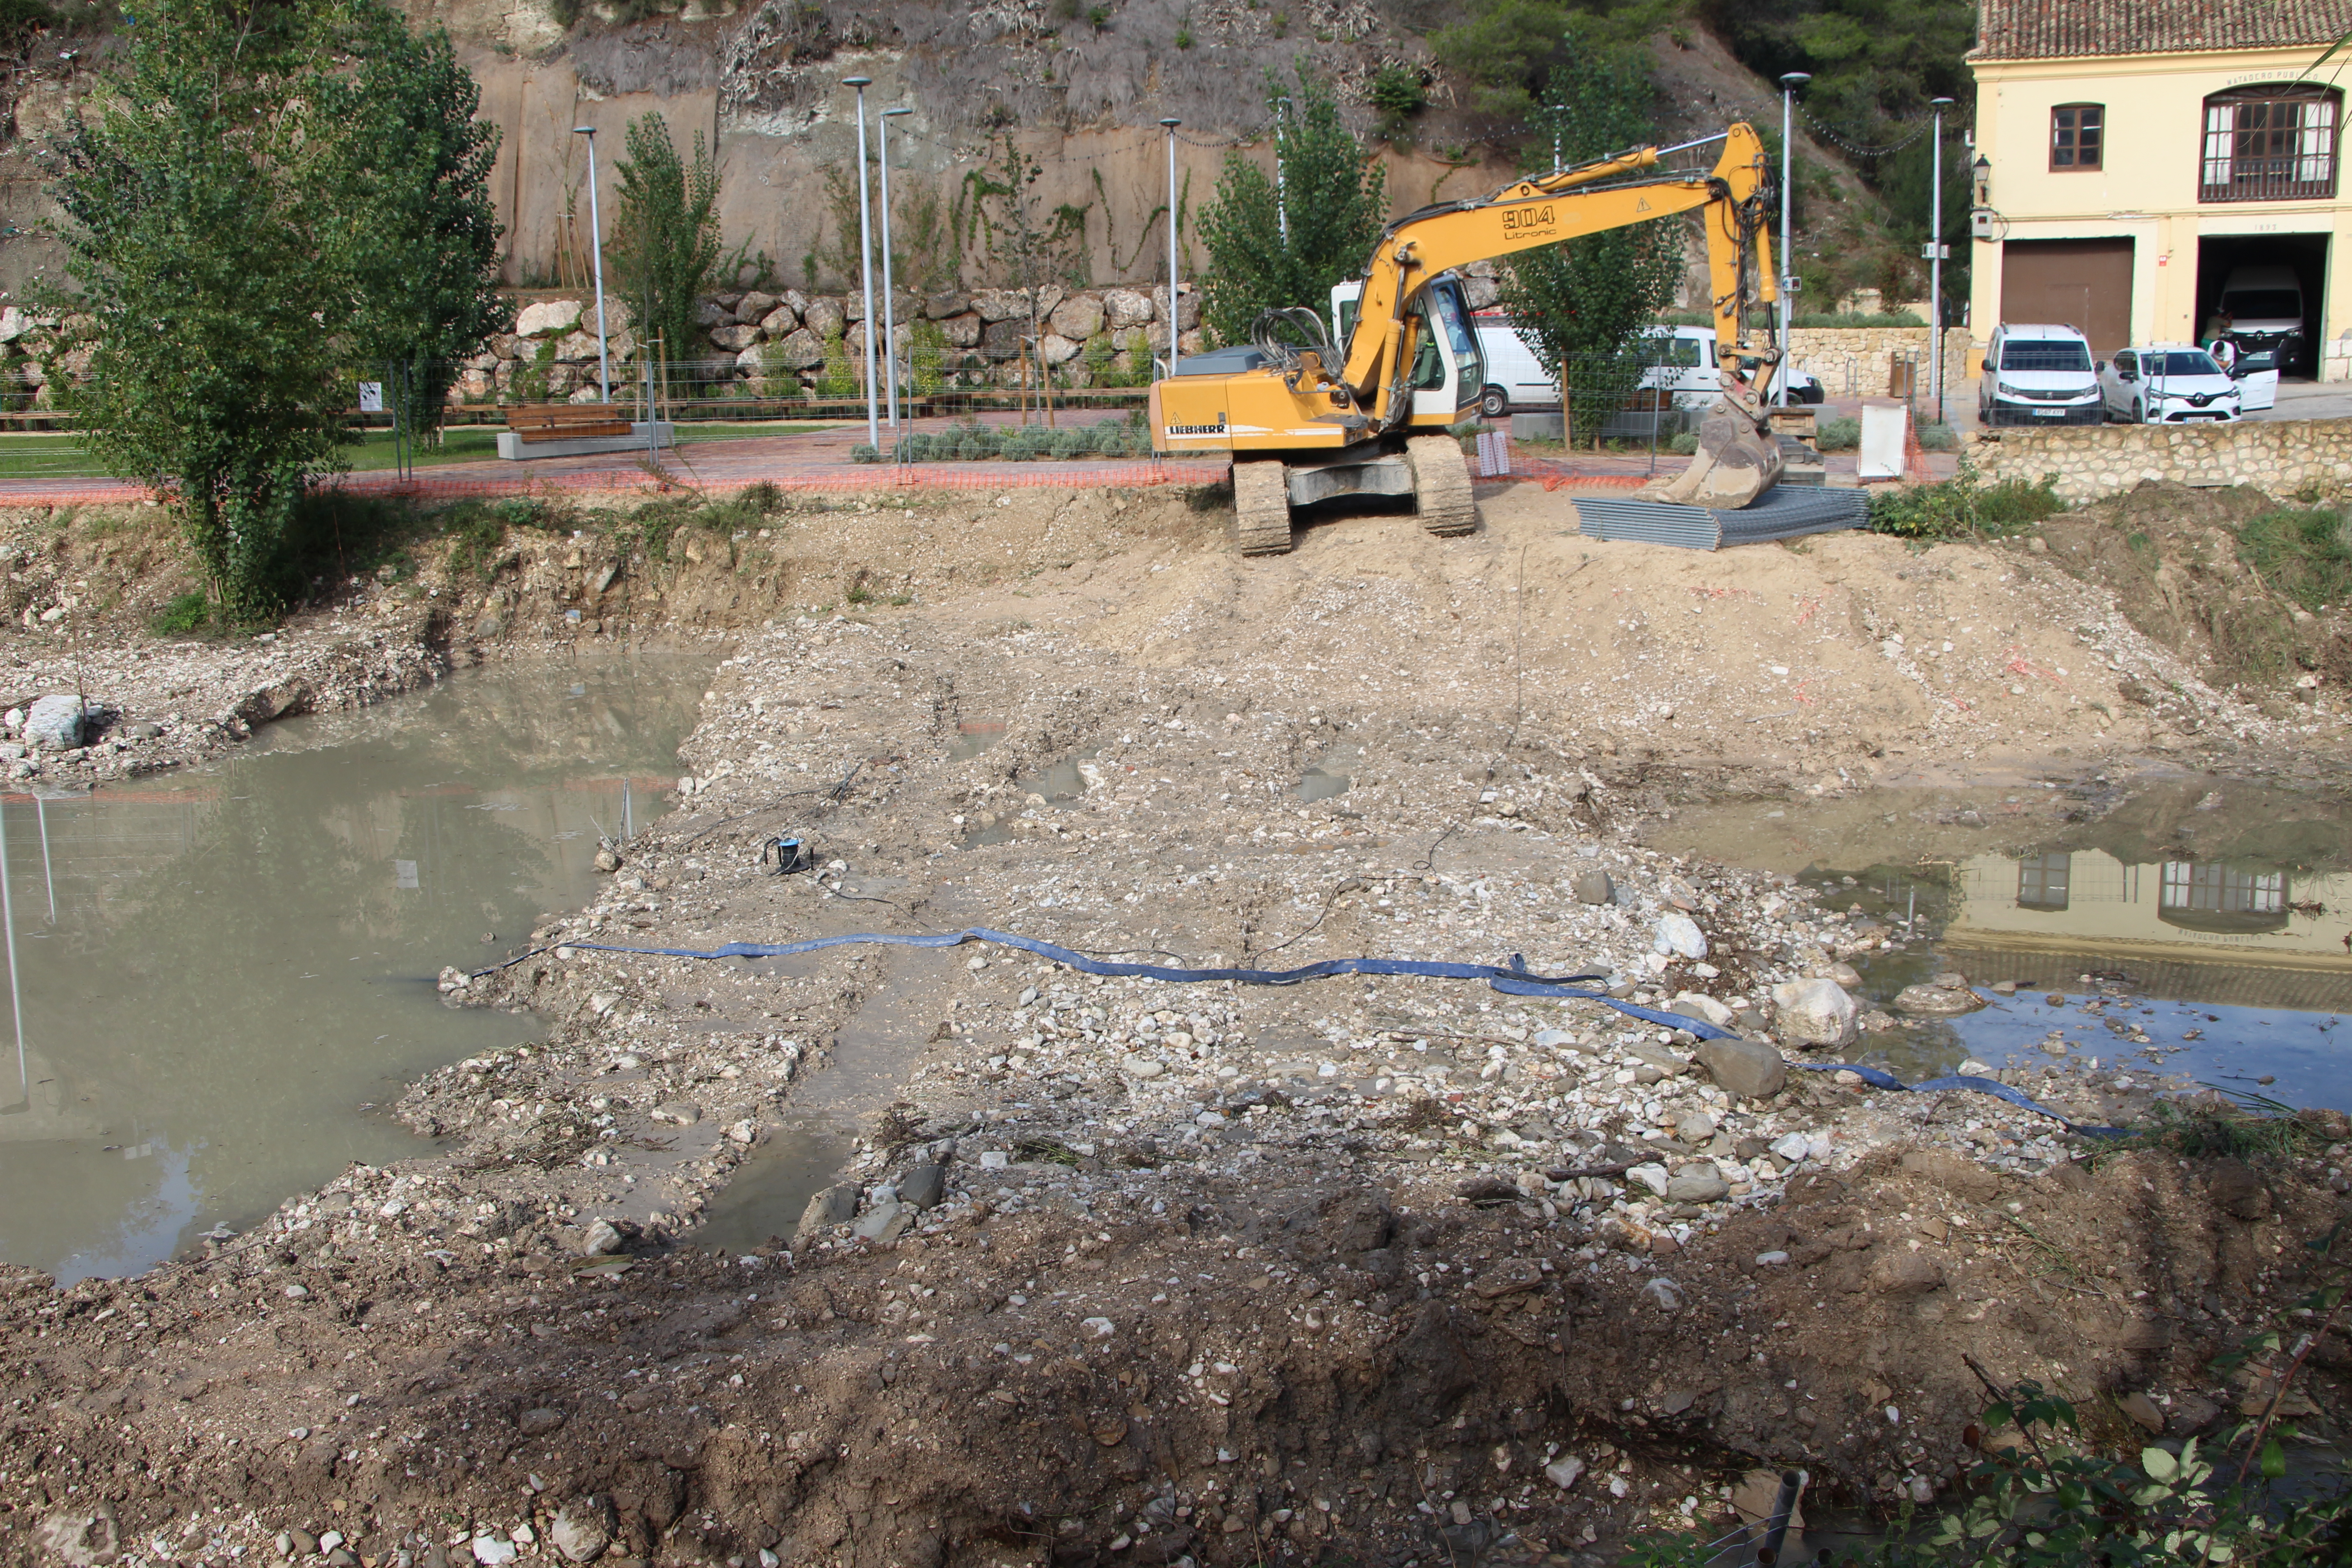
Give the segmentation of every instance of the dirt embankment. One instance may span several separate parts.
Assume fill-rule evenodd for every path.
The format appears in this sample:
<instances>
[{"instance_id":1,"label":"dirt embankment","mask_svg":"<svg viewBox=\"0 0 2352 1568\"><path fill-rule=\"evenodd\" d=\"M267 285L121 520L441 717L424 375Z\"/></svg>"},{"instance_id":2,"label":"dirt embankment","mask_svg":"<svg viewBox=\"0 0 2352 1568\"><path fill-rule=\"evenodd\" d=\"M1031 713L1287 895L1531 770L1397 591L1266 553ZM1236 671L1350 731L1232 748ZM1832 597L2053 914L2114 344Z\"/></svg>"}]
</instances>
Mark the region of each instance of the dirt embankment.
<instances>
[{"instance_id":1,"label":"dirt embankment","mask_svg":"<svg viewBox=\"0 0 2352 1568\"><path fill-rule=\"evenodd\" d=\"M1843 1058L1856 1026L1840 962L1916 939L1766 876L1629 847L1634 825L1710 791L1846 788L2018 763L2084 773L2143 752L2305 744L2306 734L2207 686L2096 591L2019 546L1910 549L1863 537L1710 557L1582 542L1566 503L1524 488L1487 498L1479 536L1441 543L1394 516L1321 524L1282 561L1233 560L1216 511L1181 496L1041 492L820 508L513 534L461 572L438 560L366 592L446 627L452 658L515 657L546 641L726 631L678 801L587 911L550 915L511 968L444 981L453 1002L534 1010L548 1039L428 1075L398 1110L440 1146L298 1196L187 1263L124 1283L5 1276L0 1561L224 1562L233 1546L399 1565L630 1558L669 1563L1195 1562L1591 1554L1635 1528L1720 1517L1749 1467L1795 1460L1855 1504L1937 1496L1979 1400L1959 1352L2102 1403L2143 1394L2158 1423L2193 1430L2240 1396L2210 1357L2285 1299L2336 1212L2321 1119L2260 1170L2146 1149L2098 1163L2060 1123L1974 1095L1884 1095L1801 1065ZM1746 1036L1714 1052L1673 1026L1447 981L1350 977L1280 989L1082 977L1002 949L847 949L720 963L594 952L981 924L1120 957L1280 965L1361 953L1595 969L1618 997ZM858 1141L812 1217L788 1180L796 1117L825 1110ZM2152 1081L2116 1066L2025 1088L2102 1122L2146 1109ZM2198 729L2126 698L2131 679L2185 693ZM768 845L811 839L821 870L779 877ZM708 1251L717 1226L769 1243Z\"/></svg>"}]
</instances>

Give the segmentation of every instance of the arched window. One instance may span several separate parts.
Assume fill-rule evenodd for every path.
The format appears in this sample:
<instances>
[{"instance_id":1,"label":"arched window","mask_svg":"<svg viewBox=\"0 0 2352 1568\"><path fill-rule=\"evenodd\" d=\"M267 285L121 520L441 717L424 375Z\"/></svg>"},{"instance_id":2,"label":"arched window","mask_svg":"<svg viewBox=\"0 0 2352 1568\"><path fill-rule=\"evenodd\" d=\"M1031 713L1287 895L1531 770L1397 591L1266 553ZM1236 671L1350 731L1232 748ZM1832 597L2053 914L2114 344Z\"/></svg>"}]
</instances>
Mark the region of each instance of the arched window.
<instances>
[{"instance_id":1,"label":"arched window","mask_svg":"<svg viewBox=\"0 0 2352 1568\"><path fill-rule=\"evenodd\" d=\"M2238 88L2205 99L2199 199L2212 202L2332 198L2336 194L2341 96L2336 90L2302 84L2272 84Z\"/></svg>"}]
</instances>

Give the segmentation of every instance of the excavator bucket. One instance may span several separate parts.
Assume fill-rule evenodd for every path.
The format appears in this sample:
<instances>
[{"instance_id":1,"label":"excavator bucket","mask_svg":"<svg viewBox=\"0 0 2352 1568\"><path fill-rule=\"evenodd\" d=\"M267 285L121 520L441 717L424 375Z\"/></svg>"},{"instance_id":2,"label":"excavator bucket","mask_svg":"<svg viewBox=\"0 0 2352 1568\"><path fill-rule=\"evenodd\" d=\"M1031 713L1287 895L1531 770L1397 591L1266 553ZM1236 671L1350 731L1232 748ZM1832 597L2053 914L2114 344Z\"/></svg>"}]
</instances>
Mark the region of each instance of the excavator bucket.
<instances>
[{"instance_id":1,"label":"excavator bucket","mask_svg":"<svg viewBox=\"0 0 2352 1568\"><path fill-rule=\"evenodd\" d=\"M1655 482L1637 493L1645 499L1724 510L1746 508L1772 489L1781 477L1782 459L1778 439L1745 399L1728 395L1709 408L1698 432L1698 449L1686 470L1670 479Z\"/></svg>"}]
</instances>

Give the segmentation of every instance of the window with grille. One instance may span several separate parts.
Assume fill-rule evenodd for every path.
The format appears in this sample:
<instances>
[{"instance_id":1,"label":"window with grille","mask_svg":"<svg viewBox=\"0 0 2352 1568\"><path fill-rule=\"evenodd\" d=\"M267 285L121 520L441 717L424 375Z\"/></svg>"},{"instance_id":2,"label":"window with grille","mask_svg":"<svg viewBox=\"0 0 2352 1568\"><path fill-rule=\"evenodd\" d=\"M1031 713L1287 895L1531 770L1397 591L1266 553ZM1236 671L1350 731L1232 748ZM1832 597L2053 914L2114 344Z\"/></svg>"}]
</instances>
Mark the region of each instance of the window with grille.
<instances>
[{"instance_id":1,"label":"window with grille","mask_svg":"<svg viewBox=\"0 0 2352 1568\"><path fill-rule=\"evenodd\" d=\"M2054 911L2064 911L2070 903L2071 854L2064 852L2053 852L2026 857L2020 860L2016 903L2021 908Z\"/></svg>"},{"instance_id":2,"label":"window with grille","mask_svg":"<svg viewBox=\"0 0 2352 1568\"><path fill-rule=\"evenodd\" d=\"M2053 108L2050 167L2054 171L2072 170L2096 170L2102 167L2103 152L2104 106L2095 104L2070 104Z\"/></svg>"},{"instance_id":3,"label":"window with grille","mask_svg":"<svg viewBox=\"0 0 2352 1568\"><path fill-rule=\"evenodd\" d=\"M2217 864L2173 861L2164 864L2159 901L2162 909L2233 914L2272 915L2284 913L2287 884L2284 872L2245 870Z\"/></svg>"},{"instance_id":4,"label":"window with grille","mask_svg":"<svg viewBox=\"0 0 2352 1568\"><path fill-rule=\"evenodd\" d=\"M2338 94L2317 89L2268 87L2240 89L2205 99L2200 199L2204 202L2332 198L2336 191L2339 111Z\"/></svg>"}]
</instances>

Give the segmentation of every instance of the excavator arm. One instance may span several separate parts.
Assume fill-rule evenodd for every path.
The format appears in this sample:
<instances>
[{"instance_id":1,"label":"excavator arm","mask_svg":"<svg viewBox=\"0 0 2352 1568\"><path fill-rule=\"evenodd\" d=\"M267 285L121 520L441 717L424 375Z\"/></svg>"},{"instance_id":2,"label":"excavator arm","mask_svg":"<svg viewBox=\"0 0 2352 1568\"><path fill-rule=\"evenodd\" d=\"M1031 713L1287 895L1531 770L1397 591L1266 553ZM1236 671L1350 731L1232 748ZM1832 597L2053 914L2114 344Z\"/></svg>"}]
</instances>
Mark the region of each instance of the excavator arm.
<instances>
[{"instance_id":1,"label":"excavator arm","mask_svg":"<svg viewBox=\"0 0 2352 1568\"><path fill-rule=\"evenodd\" d=\"M1769 180L1769 159L1752 128L1739 122L1718 138L1723 149L1711 171L1662 174L1656 166L1670 149L1643 148L1588 164L1517 182L1488 196L1424 208L1391 223L1373 254L1343 364L1309 378L1297 390L1319 391L1369 413L1372 426L1385 429L1397 424L1410 405L1403 371L1414 348L1410 304L1430 279L1458 266L1703 210L1718 360L1726 367L1773 358L1769 349L1751 349L1742 341L1746 306L1776 299L1761 198Z\"/></svg>"}]
</instances>

